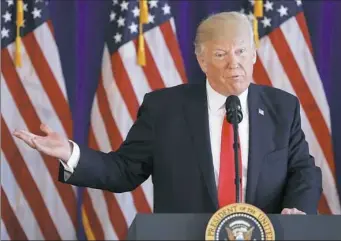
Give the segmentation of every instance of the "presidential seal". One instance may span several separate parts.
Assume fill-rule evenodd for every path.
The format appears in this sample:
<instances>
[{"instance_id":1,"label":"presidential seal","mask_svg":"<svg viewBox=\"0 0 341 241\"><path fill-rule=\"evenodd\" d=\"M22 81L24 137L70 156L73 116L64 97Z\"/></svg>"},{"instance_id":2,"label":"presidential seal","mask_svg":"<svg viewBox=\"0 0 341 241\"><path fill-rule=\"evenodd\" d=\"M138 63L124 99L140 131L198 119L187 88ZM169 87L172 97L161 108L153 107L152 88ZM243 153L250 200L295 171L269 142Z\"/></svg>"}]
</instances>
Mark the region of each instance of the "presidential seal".
<instances>
[{"instance_id":1,"label":"presidential seal","mask_svg":"<svg viewBox=\"0 0 341 241\"><path fill-rule=\"evenodd\" d=\"M244 203L237 203L228 205L218 210L210 219L206 227L205 240L275 240L275 232L272 224L270 220L265 213L256 207L252 205Z\"/></svg>"}]
</instances>

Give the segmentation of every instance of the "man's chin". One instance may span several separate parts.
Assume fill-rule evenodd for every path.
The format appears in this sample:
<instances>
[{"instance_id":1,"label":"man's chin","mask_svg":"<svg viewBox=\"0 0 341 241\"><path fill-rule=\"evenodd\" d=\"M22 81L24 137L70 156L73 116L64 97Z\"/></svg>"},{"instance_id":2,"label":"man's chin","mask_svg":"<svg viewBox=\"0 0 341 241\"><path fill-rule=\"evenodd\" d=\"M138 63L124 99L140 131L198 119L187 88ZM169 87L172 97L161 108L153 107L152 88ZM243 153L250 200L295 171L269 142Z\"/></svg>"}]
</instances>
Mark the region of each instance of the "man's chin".
<instances>
[{"instance_id":1,"label":"man's chin","mask_svg":"<svg viewBox=\"0 0 341 241\"><path fill-rule=\"evenodd\" d=\"M230 89L231 95L235 95L238 96L244 92L248 87L249 86L245 83L241 83L243 84L239 84L235 85L231 88Z\"/></svg>"}]
</instances>

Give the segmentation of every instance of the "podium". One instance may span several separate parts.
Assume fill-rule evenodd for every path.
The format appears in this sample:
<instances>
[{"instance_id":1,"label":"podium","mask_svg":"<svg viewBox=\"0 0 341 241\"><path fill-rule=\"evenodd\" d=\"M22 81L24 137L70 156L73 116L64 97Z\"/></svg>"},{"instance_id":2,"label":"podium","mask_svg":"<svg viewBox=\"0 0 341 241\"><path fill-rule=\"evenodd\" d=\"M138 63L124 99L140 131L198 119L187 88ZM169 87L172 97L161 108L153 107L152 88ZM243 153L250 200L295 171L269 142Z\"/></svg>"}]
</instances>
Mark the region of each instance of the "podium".
<instances>
[{"instance_id":1,"label":"podium","mask_svg":"<svg viewBox=\"0 0 341 241\"><path fill-rule=\"evenodd\" d=\"M205 236L206 226L213 214L137 214L128 231L127 240L205 240ZM268 214L267 216L271 221L275 230L275 240L341 240L341 215L290 215Z\"/></svg>"}]
</instances>

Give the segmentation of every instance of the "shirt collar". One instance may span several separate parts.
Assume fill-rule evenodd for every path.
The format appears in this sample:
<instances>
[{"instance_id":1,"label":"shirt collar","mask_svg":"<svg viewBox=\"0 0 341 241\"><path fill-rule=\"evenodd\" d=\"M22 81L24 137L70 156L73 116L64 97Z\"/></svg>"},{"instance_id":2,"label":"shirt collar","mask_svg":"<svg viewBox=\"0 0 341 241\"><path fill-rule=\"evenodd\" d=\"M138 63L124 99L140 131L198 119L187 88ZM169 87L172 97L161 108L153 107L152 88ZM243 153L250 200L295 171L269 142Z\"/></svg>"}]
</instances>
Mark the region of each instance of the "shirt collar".
<instances>
[{"instance_id":1,"label":"shirt collar","mask_svg":"<svg viewBox=\"0 0 341 241\"><path fill-rule=\"evenodd\" d=\"M217 111L222 109L225 110L225 105L226 99L227 97L219 93L212 88L207 79L206 81L206 85L207 97L208 101L209 109L213 111ZM238 96L240 100L243 113L247 112L247 104L248 88Z\"/></svg>"}]
</instances>

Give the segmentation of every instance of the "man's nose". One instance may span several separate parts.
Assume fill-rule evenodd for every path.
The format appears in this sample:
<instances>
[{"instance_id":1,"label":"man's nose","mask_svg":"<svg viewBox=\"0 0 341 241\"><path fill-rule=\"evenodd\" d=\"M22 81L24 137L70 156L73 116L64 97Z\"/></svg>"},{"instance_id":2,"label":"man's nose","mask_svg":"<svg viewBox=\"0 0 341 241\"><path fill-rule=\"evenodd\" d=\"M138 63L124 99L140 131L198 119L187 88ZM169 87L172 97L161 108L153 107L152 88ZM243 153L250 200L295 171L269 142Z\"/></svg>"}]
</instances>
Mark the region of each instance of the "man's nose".
<instances>
[{"instance_id":1,"label":"man's nose","mask_svg":"<svg viewBox=\"0 0 341 241\"><path fill-rule=\"evenodd\" d=\"M232 53L231 53L227 55L227 61L226 61L228 69L229 68L237 68L238 66L238 59L236 55Z\"/></svg>"}]
</instances>

